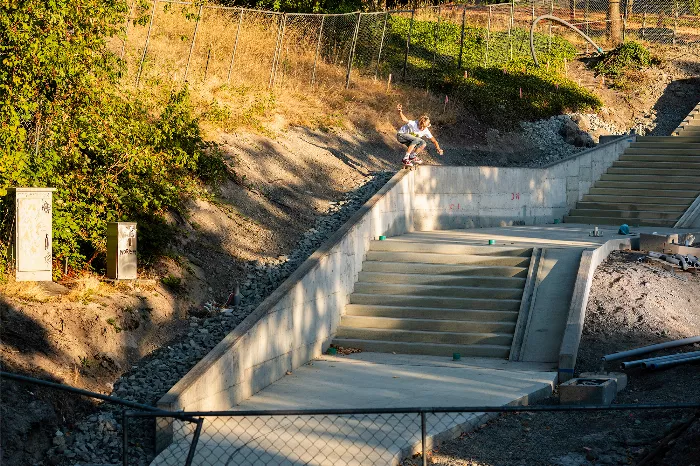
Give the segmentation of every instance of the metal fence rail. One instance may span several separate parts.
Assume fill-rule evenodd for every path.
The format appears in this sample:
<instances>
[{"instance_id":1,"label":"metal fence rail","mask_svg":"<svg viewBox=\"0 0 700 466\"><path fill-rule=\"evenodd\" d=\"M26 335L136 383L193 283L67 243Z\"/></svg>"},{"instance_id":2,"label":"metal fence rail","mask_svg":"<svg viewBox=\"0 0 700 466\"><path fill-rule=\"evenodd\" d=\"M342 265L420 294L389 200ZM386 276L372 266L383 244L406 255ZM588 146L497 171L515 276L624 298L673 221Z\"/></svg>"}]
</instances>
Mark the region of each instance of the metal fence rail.
<instances>
[{"instance_id":1,"label":"metal fence rail","mask_svg":"<svg viewBox=\"0 0 700 466\"><path fill-rule=\"evenodd\" d=\"M0 382L10 380L107 402L99 409L119 412L121 422L115 433L121 440L121 465L221 465L336 464L361 465L397 462L413 455L420 455L423 465L427 463L428 451L439 442L458 437L501 413L574 412L610 411L696 410L695 417L700 413L700 403L632 404L601 406L564 406L560 405L518 406L416 407L412 408L277 410L194 412L171 412L145 405L64 385L6 372L0 372ZM96 426L83 426L89 430L98 430Z\"/></svg>"},{"instance_id":2,"label":"metal fence rail","mask_svg":"<svg viewBox=\"0 0 700 466\"><path fill-rule=\"evenodd\" d=\"M610 48L623 39L636 39L665 44L685 44L700 43L700 6L696 0L526 0L498 4L450 4L407 10L341 14L289 14L169 0L155 0L151 4L131 6L122 39L113 43L113 48L126 60L129 78L138 84L146 81L156 84L169 80L201 83L277 87L285 83L313 87L323 85L346 86L361 76L382 80L429 81L436 73L457 71L474 66L500 66L512 60L529 60L528 34L533 18L547 14L558 16L577 26L604 48ZM588 52L590 46L571 30L559 25L542 24L537 32L548 39L547 47L551 48L556 36L571 41L581 53Z\"/></svg>"}]
</instances>

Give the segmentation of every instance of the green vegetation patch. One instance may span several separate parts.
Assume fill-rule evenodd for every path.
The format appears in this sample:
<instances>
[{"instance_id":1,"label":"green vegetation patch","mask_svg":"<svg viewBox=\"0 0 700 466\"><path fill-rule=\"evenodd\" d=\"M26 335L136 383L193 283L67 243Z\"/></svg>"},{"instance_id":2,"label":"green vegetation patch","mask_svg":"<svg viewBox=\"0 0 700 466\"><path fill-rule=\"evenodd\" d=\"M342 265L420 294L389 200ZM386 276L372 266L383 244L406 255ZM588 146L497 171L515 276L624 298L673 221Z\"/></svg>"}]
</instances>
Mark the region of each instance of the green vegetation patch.
<instances>
[{"instance_id":1,"label":"green vegetation patch","mask_svg":"<svg viewBox=\"0 0 700 466\"><path fill-rule=\"evenodd\" d=\"M605 54L599 62L594 66L594 70L598 73L613 78L617 78L623 75L626 71L633 70L639 70L657 65L661 62L649 52L641 43L630 41L622 44L613 50Z\"/></svg>"},{"instance_id":2,"label":"green vegetation patch","mask_svg":"<svg viewBox=\"0 0 700 466\"><path fill-rule=\"evenodd\" d=\"M123 31L126 2L83 1L79 9L69 0L44 1L28 0L5 7L0 18L0 96L0 213L0 250L5 251L12 220L5 195L7 187L55 187L53 231L55 260L60 263L67 259L72 269L90 266L100 269L104 263L106 224L112 221L135 221L139 223L140 253L144 259L164 251L170 237L164 216L167 211L183 209L186 198L197 194L202 183L220 180L226 168L216 149L203 141L197 119L192 113L187 89L176 89L162 102L146 104L136 95L126 94L117 87L124 65L107 47L107 38ZM0 258L0 273L6 259Z\"/></svg>"}]
</instances>

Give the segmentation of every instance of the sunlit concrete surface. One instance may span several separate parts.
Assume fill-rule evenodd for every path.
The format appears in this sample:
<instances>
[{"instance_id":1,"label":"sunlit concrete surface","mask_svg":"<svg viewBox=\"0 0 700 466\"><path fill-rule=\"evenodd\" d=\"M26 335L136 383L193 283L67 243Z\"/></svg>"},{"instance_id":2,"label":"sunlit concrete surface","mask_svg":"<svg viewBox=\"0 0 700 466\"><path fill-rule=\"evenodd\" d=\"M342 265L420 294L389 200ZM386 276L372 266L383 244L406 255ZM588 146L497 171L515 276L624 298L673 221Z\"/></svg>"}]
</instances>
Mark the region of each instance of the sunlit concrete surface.
<instances>
[{"instance_id":1,"label":"sunlit concrete surface","mask_svg":"<svg viewBox=\"0 0 700 466\"><path fill-rule=\"evenodd\" d=\"M556 380L556 368L551 364L511 362L497 359L475 358L453 361L448 358L370 353L361 353L348 356L322 357L304 366L237 406L236 411L294 409L319 409L495 406L527 404L550 394ZM420 416L416 414L381 414L344 416L219 417L206 419L193 464L200 465L257 465L261 464L314 465L375 465L397 464L404 457L419 448L421 436ZM479 425L492 416L482 413L427 414L427 433L431 441L456 436ZM180 465L187 453L192 432L180 425L175 434L176 441L154 461L154 465Z\"/></svg>"}]
</instances>

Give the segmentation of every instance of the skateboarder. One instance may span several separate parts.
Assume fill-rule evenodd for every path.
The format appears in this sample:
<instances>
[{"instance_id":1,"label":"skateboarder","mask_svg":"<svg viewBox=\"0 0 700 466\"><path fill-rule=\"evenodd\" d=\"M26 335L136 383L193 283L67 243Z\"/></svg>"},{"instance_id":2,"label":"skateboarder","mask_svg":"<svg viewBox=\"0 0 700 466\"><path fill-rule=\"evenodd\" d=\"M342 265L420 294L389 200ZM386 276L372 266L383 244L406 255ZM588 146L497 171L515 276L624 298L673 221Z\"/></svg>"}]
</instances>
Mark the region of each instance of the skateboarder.
<instances>
[{"instance_id":1,"label":"skateboarder","mask_svg":"<svg viewBox=\"0 0 700 466\"><path fill-rule=\"evenodd\" d=\"M438 154L443 155L443 151L436 140L428 129L431 126L429 117L426 115L421 116L417 121L406 118L402 111L402 105L398 103L397 108L400 117L405 124L399 130L397 134L397 140L402 144L407 146L407 150L403 158L402 162L406 167L410 167L416 164L421 164L424 162L417 155L426 148L426 142L421 138L426 137L435 145Z\"/></svg>"}]
</instances>

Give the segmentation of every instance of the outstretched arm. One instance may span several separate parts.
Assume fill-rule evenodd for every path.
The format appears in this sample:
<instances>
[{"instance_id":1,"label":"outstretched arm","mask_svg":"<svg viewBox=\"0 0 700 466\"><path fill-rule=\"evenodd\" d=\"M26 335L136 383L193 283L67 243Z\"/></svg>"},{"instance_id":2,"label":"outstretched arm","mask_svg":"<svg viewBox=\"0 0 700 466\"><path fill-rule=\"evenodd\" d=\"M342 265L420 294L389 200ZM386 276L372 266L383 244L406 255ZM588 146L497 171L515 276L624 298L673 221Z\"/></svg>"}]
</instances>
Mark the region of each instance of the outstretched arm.
<instances>
[{"instance_id":1,"label":"outstretched arm","mask_svg":"<svg viewBox=\"0 0 700 466\"><path fill-rule=\"evenodd\" d=\"M440 148L438 141L433 137L432 139L431 137L431 142L435 145L436 149L439 154L439 155L443 155L444 151Z\"/></svg>"},{"instance_id":2,"label":"outstretched arm","mask_svg":"<svg viewBox=\"0 0 700 466\"><path fill-rule=\"evenodd\" d=\"M409 119L405 117L405 116L402 111L402 105L398 103L397 108L398 112L401 119L404 123L408 123L409 121Z\"/></svg>"}]
</instances>

